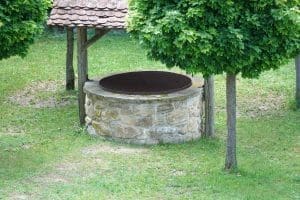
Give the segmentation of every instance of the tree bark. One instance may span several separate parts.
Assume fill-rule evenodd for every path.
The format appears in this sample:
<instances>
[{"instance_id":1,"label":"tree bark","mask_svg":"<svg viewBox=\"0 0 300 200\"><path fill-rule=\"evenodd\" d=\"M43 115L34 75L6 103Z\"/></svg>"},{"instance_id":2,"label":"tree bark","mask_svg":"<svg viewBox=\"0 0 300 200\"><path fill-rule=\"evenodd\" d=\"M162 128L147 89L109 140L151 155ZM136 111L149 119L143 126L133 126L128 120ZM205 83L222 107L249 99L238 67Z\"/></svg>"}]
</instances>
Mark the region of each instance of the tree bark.
<instances>
[{"instance_id":1,"label":"tree bark","mask_svg":"<svg viewBox=\"0 0 300 200\"><path fill-rule=\"evenodd\" d=\"M234 74L227 74L226 87L226 97L227 103L226 101L227 111L227 127L228 131L227 142L226 156L225 165L225 170L232 171L236 170L237 169L236 148L236 75Z\"/></svg>"},{"instance_id":2,"label":"tree bark","mask_svg":"<svg viewBox=\"0 0 300 200\"><path fill-rule=\"evenodd\" d=\"M299 110L300 108L300 54L296 57L295 61L296 73L296 105Z\"/></svg>"},{"instance_id":3,"label":"tree bark","mask_svg":"<svg viewBox=\"0 0 300 200\"><path fill-rule=\"evenodd\" d=\"M77 44L78 51L78 56L77 54L78 62L78 97L79 111L79 115L80 123L81 125L85 124L85 115L86 117L85 110L85 94L83 90L83 88L85 83L88 79L88 71L87 73L88 68L87 49L85 46L87 41L87 28L82 27L78 27L78 46Z\"/></svg>"},{"instance_id":4,"label":"tree bark","mask_svg":"<svg viewBox=\"0 0 300 200\"><path fill-rule=\"evenodd\" d=\"M204 86L205 94L205 131L204 136L209 137L215 137L215 111L214 106L215 108L214 89L214 78L215 77L211 76L207 78L206 77Z\"/></svg>"},{"instance_id":5,"label":"tree bark","mask_svg":"<svg viewBox=\"0 0 300 200\"><path fill-rule=\"evenodd\" d=\"M67 31L67 47L66 64L66 90L74 90L75 88L75 77L73 65L73 61L74 43L74 33L73 28L69 28L68 26Z\"/></svg>"}]
</instances>

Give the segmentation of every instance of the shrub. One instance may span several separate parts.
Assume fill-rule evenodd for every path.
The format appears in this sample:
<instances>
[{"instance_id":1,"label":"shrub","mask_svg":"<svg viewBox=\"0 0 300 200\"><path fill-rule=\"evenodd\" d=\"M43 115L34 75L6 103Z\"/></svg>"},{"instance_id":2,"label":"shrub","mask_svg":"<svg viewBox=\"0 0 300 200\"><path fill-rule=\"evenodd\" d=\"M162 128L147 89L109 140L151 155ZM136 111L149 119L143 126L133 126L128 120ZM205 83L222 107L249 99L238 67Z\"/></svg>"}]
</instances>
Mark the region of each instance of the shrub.
<instances>
[{"instance_id":1,"label":"shrub","mask_svg":"<svg viewBox=\"0 0 300 200\"><path fill-rule=\"evenodd\" d=\"M45 19L47 11L50 5L50 0L1 0L0 7L0 60L7 58L11 56L18 55L23 57L26 55L29 45L33 43L35 36L41 32L43 28L42 24Z\"/></svg>"}]
</instances>

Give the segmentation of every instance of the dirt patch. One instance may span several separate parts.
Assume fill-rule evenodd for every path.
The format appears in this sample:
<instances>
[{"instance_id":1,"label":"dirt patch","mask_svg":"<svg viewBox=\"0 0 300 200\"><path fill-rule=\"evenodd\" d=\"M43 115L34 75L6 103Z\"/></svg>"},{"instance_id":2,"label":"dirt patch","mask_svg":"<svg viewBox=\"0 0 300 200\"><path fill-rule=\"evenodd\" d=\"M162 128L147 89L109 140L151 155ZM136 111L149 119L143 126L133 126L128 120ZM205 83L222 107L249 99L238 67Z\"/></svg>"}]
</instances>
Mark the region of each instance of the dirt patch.
<instances>
[{"instance_id":1,"label":"dirt patch","mask_svg":"<svg viewBox=\"0 0 300 200\"><path fill-rule=\"evenodd\" d=\"M95 156L87 158L85 157L77 158L73 160L67 160L63 162L57 164L52 171L36 177L32 180L33 182L38 184L38 187L45 188L46 188L50 185L61 184L68 184L70 183L79 177L82 180L86 179L94 174L94 170L97 169L101 168L101 169L105 170L109 168L107 162L98 156Z\"/></svg>"},{"instance_id":2,"label":"dirt patch","mask_svg":"<svg viewBox=\"0 0 300 200\"><path fill-rule=\"evenodd\" d=\"M85 148L81 151L83 155L95 155L103 153L110 153L124 155L133 154L137 154L147 152L147 149L140 147L133 148L135 147L119 146L105 145L101 144L103 145L96 145L88 147Z\"/></svg>"},{"instance_id":3,"label":"dirt patch","mask_svg":"<svg viewBox=\"0 0 300 200\"><path fill-rule=\"evenodd\" d=\"M83 167L84 163L83 161L67 161L57 164L51 172L38 176L34 178L33 182L38 183L39 186L46 187L53 184L61 184L70 183L70 181L75 174L79 175L78 174Z\"/></svg>"},{"instance_id":4,"label":"dirt patch","mask_svg":"<svg viewBox=\"0 0 300 200\"><path fill-rule=\"evenodd\" d=\"M253 118L257 117L273 115L277 115L281 113L283 111L287 104L286 99L283 94L278 94L270 92L269 93L265 94L267 93L261 94L261 93L245 96L242 98L238 98L237 96L237 116L240 117L249 117ZM226 110L225 105L224 105L216 107L216 112L221 111L225 112Z\"/></svg>"},{"instance_id":5,"label":"dirt patch","mask_svg":"<svg viewBox=\"0 0 300 200\"><path fill-rule=\"evenodd\" d=\"M26 194L18 193L12 193L8 198L8 200L30 200L31 198L32 197Z\"/></svg>"},{"instance_id":6,"label":"dirt patch","mask_svg":"<svg viewBox=\"0 0 300 200\"><path fill-rule=\"evenodd\" d=\"M171 174L174 176L182 176L186 175L186 172L182 170L178 170L174 169L175 170L172 170Z\"/></svg>"},{"instance_id":7,"label":"dirt patch","mask_svg":"<svg viewBox=\"0 0 300 200\"><path fill-rule=\"evenodd\" d=\"M60 183L68 183L70 182L68 178L64 175L56 173L50 173L36 178L34 181L34 182L44 185L48 185Z\"/></svg>"},{"instance_id":8,"label":"dirt patch","mask_svg":"<svg viewBox=\"0 0 300 200\"><path fill-rule=\"evenodd\" d=\"M27 150L33 147L33 145L29 144L24 144L20 147L23 149Z\"/></svg>"},{"instance_id":9,"label":"dirt patch","mask_svg":"<svg viewBox=\"0 0 300 200\"><path fill-rule=\"evenodd\" d=\"M285 103L285 98L283 95L273 94L275 93L270 93L266 95L259 95L242 100L244 101L237 102L239 103L238 107L239 115L244 116L253 117L271 115L276 114L285 107L286 101Z\"/></svg>"},{"instance_id":10,"label":"dirt patch","mask_svg":"<svg viewBox=\"0 0 300 200\"><path fill-rule=\"evenodd\" d=\"M17 136L21 136L25 135L25 131L22 129L18 127L8 127L4 128L1 128L0 131L0 136L11 136L15 137Z\"/></svg>"},{"instance_id":11,"label":"dirt patch","mask_svg":"<svg viewBox=\"0 0 300 200\"><path fill-rule=\"evenodd\" d=\"M31 84L27 86L21 90L18 91L13 95L9 97L9 100L14 103L25 107L42 108L48 108L59 107L69 105L75 103L76 98L74 93L74 91L72 95L71 93L65 91L63 81L40 81Z\"/></svg>"},{"instance_id":12,"label":"dirt patch","mask_svg":"<svg viewBox=\"0 0 300 200\"><path fill-rule=\"evenodd\" d=\"M81 154L77 154L73 157L70 157L56 164L51 171L26 179L21 185L25 185L28 183L36 185L36 187L29 191L25 193L17 193L11 194L10 199L16 200L23 199L40 199L38 191L46 190L50 187L60 185L71 184L75 182L79 182L82 183L87 180L93 177L97 174L105 173L106 175L113 172L111 166L111 161L105 159L102 155L104 153L110 153L128 156L130 154L135 155L147 151L147 149L130 147L122 146L115 146L107 144L100 144L87 147L81 150Z\"/></svg>"},{"instance_id":13,"label":"dirt patch","mask_svg":"<svg viewBox=\"0 0 300 200\"><path fill-rule=\"evenodd\" d=\"M55 171L63 173L65 172L74 171L78 170L81 166L83 164L79 161L66 161L62 163L59 163L59 164L55 166Z\"/></svg>"}]
</instances>

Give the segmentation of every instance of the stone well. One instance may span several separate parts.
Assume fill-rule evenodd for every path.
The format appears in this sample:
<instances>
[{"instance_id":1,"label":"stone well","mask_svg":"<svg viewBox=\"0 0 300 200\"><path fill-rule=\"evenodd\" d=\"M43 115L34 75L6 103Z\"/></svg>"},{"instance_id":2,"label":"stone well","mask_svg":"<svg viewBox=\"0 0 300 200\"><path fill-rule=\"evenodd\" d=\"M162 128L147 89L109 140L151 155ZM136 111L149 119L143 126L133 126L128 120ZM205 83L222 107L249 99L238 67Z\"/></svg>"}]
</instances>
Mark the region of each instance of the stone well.
<instances>
[{"instance_id":1,"label":"stone well","mask_svg":"<svg viewBox=\"0 0 300 200\"><path fill-rule=\"evenodd\" d=\"M86 121L87 129L90 134L128 143L141 144L146 144L148 145L162 143L179 143L199 139L202 132L202 124L203 92L203 85L201 80L193 79L193 83L191 87L183 90L167 94L157 95L133 95L113 93L102 89L99 85L99 81L91 81L86 83L84 89L86 96Z\"/></svg>"}]
</instances>

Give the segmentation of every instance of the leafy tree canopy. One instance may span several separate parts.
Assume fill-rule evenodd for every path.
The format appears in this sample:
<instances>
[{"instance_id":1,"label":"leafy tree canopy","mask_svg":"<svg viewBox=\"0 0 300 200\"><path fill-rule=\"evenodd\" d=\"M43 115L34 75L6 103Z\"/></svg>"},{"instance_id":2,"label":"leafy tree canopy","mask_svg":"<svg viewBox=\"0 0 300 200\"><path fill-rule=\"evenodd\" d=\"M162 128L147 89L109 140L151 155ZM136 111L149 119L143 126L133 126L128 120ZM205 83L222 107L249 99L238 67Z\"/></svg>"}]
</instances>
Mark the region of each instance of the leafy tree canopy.
<instances>
[{"instance_id":1,"label":"leafy tree canopy","mask_svg":"<svg viewBox=\"0 0 300 200\"><path fill-rule=\"evenodd\" d=\"M263 71L277 68L289 58L296 56L300 51L300 42L299 38L300 30L300 9L299 11L300 0L226 0L222 1L216 0L132 0L130 4L130 15L128 23L128 28L129 32L139 39L142 44L149 49L148 53L150 57L163 62L169 67L178 66L190 73L196 73L200 72L207 76L213 74L220 74L224 72L235 74L241 73L243 77L257 77Z\"/></svg>"},{"instance_id":2,"label":"leafy tree canopy","mask_svg":"<svg viewBox=\"0 0 300 200\"><path fill-rule=\"evenodd\" d=\"M50 0L1 0L0 3L0 60L7 58L14 55L25 56L27 52L29 45L32 44L36 35L41 32L42 28L42 22L45 20L47 8L49 8L50 4Z\"/></svg>"}]
</instances>

